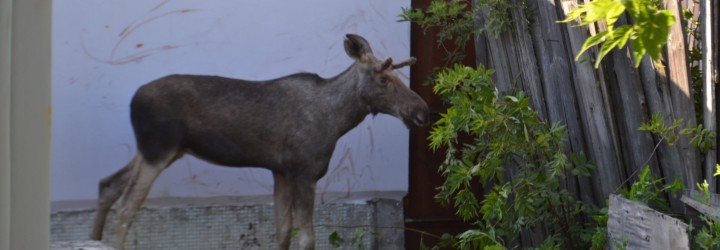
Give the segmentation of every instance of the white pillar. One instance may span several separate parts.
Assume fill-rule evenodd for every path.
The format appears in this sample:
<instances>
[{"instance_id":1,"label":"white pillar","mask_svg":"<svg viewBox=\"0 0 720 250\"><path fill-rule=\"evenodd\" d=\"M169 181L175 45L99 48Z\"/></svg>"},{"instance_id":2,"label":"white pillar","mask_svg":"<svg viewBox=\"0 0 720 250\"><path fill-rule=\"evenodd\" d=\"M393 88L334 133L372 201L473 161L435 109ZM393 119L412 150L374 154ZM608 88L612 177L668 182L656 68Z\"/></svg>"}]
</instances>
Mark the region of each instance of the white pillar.
<instances>
[{"instance_id":1,"label":"white pillar","mask_svg":"<svg viewBox=\"0 0 720 250\"><path fill-rule=\"evenodd\" d=\"M10 22L12 11L11 12L12 5L10 0L0 0L0 250L10 250L10 227L9 223L10 217L10 160L9 156L10 146L9 138L10 134L9 126L10 112L10 54L11 50L10 41Z\"/></svg>"},{"instance_id":2,"label":"white pillar","mask_svg":"<svg viewBox=\"0 0 720 250\"><path fill-rule=\"evenodd\" d=\"M0 0L0 250L21 249L49 249L49 238L50 202L49 203L50 172L51 84L51 13L52 1L44 0Z\"/></svg>"}]
</instances>

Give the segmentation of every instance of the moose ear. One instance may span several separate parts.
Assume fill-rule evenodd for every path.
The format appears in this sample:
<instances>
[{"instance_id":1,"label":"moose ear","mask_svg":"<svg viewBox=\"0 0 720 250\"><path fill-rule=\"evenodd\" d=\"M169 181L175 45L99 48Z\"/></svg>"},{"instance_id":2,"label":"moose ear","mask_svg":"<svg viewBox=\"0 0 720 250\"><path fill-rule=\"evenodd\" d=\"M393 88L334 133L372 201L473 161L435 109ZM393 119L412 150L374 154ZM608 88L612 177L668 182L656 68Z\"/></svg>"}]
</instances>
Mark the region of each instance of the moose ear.
<instances>
[{"instance_id":1,"label":"moose ear","mask_svg":"<svg viewBox=\"0 0 720 250\"><path fill-rule=\"evenodd\" d=\"M387 58L381 65L378 69L378 73L379 71L383 71L393 66L392 64L392 60L391 58Z\"/></svg>"},{"instance_id":2,"label":"moose ear","mask_svg":"<svg viewBox=\"0 0 720 250\"><path fill-rule=\"evenodd\" d=\"M358 35L352 34L347 34L344 43L345 50L348 55L355 60L359 60L363 55L368 53L372 53L369 43L362 37Z\"/></svg>"}]
</instances>

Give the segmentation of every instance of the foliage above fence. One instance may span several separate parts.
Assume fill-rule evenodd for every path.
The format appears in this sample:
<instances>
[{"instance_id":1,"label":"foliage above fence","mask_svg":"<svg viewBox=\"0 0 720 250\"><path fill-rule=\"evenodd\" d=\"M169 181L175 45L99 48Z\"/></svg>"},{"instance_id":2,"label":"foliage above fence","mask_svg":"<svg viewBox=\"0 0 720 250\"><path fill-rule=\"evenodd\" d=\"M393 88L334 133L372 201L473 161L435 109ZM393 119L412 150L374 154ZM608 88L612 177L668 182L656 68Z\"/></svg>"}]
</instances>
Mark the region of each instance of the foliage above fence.
<instances>
[{"instance_id":1,"label":"foliage above fence","mask_svg":"<svg viewBox=\"0 0 720 250\"><path fill-rule=\"evenodd\" d=\"M634 0L630 1L610 0L595 0L587 4L581 5L568 13L568 18L559 22L565 23L580 19L579 25L590 25L599 21L604 21L607 25L607 30L600 32L589 37L583 45L581 50L577 54L576 61L586 51L593 46L602 44L594 65L596 69L602 59L615 47L619 49L625 46L628 40L632 42L635 67L638 67L643 56L647 54L656 61L660 59L663 47L666 43L670 28L675 22L675 18L672 12L660 8L658 1L648 0ZM625 12L634 21L630 24L615 26L617 19Z\"/></svg>"}]
</instances>

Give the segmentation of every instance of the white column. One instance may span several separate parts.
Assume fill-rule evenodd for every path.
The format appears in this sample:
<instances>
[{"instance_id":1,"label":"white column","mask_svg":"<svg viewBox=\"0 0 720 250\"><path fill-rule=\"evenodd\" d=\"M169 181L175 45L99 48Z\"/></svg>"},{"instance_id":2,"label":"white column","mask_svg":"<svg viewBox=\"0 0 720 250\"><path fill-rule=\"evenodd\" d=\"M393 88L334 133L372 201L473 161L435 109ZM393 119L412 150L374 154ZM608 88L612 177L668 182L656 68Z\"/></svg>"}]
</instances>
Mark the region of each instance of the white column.
<instances>
[{"instance_id":1,"label":"white column","mask_svg":"<svg viewBox=\"0 0 720 250\"><path fill-rule=\"evenodd\" d=\"M51 14L52 0L0 0L0 249L49 249L50 189L50 168L51 88Z\"/></svg>"},{"instance_id":2,"label":"white column","mask_svg":"<svg viewBox=\"0 0 720 250\"><path fill-rule=\"evenodd\" d=\"M11 10L12 6L10 0L0 0L0 250L10 250L10 226L9 222L10 218L10 160L9 156L10 146L9 138L10 134L9 126L10 112L10 59L11 46L10 29Z\"/></svg>"}]
</instances>

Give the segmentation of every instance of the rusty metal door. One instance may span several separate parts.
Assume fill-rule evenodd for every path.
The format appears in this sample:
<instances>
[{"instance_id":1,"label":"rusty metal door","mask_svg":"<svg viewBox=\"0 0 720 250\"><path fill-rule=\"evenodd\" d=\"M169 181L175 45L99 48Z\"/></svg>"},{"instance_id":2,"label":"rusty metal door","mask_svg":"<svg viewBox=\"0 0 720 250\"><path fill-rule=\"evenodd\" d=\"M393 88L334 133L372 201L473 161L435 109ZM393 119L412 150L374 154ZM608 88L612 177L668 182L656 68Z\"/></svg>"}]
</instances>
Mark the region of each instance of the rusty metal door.
<instances>
[{"instance_id":1,"label":"rusty metal door","mask_svg":"<svg viewBox=\"0 0 720 250\"><path fill-rule=\"evenodd\" d=\"M405 243L406 249L419 249L421 238L425 245L432 246L438 241L434 236L424 235L420 231L438 236L447 233L456 234L466 230L470 227L455 215L455 210L451 207L443 207L435 201L436 188L442 184L444 179L438 172L438 167L444 158L444 151L433 152L429 150L427 138L430 128L413 129L410 134L409 185L409 190L404 202L405 228ZM444 66L445 51L437 45L435 33L431 30L427 31L412 23L411 30L411 55L418 59L417 63L411 67L411 88L419 94L428 104L432 113L431 117L438 118L440 112L445 110L443 103L432 91L432 87L424 84L430 76L434 68ZM469 46L465 48L466 55L463 64L470 66L475 66L475 55L474 42L469 42ZM425 9L429 4L430 0L412 0L412 7Z\"/></svg>"}]
</instances>

